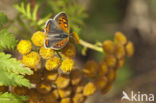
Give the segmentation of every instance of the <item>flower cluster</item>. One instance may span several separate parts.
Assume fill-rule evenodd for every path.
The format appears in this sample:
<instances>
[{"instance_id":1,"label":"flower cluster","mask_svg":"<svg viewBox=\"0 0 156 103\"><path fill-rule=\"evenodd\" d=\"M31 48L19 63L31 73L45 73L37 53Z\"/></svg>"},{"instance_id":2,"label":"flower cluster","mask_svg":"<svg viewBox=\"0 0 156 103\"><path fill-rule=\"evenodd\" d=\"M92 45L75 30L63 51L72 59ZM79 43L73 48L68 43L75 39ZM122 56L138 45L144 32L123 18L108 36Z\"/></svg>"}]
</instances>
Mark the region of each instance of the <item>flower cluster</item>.
<instances>
[{"instance_id":1,"label":"flower cluster","mask_svg":"<svg viewBox=\"0 0 156 103\"><path fill-rule=\"evenodd\" d=\"M29 95L29 99L26 103L84 103L87 97L93 94L98 90L103 94L107 93L112 87L113 82L115 81L117 76L117 72L124 64L126 56L131 57L134 52L134 48L132 42L128 41L126 37L120 32L115 33L114 41L107 40L103 42L102 47L105 54L104 58L98 63L94 60L90 60L85 63L83 67L76 68L74 58L76 54L76 50L75 45L80 43L79 36L75 33L71 33L72 37L70 41L64 48L59 51L56 51L52 49L48 49L44 47L43 42L46 37L43 32L37 31L39 32L34 33L31 38L32 42L28 40L22 40L18 43L17 48L18 52L23 55L20 61L26 66L34 70L34 74L29 76L27 74L26 78L29 79L32 85L32 88L18 87L11 87L12 93L19 95ZM9 88L5 87L0 87L0 91L5 91Z\"/></svg>"}]
</instances>

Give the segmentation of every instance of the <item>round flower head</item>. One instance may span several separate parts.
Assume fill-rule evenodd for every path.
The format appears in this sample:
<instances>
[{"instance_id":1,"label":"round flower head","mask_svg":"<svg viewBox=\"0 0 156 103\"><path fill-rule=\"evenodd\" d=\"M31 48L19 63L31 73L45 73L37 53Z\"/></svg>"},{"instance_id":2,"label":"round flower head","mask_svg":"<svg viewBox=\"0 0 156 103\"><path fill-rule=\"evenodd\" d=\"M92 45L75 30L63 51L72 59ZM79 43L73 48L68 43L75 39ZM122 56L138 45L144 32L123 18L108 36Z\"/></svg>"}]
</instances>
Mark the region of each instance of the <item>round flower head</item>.
<instances>
[{"instance_id":1,"label":"round flower head","mask_svg":"<svg viewBox=\"0 0 156 103\"><path fill-rule=\"evenodd\" d=\"M94 83L96 87L96 89L99 89L97 90L104 88L105 87L107 83L107 79L106 76L99 76L99 77L95 79Z\"/></svg>"},{"instance_id":2,"label":"round flower head","mask_svg":"<svg viewBox=\"0 0 156 103\"><path fill-rule=\"evenodd\" d=\"M85 96L84 98L83 94L80 93L76 93L73 98L73 103L83 103L85 99Z\"/></svg>"},{"instance_id":3,"label":"round flower head","mask_svg":"<svg viewBox=\"0 0 156 103\"><path fill-rule=\"evenodd\" d=\"M76 53L76 49L75 48L72 44L68 43L65 48L64 47L61 51L64 56L71 58L75 57Z\"/></svg>"},{"instance_id":4,"label":"round flower head","mask_svg":"<svg viewBox=\"0 0 156 103\"><path fill-rule=\"evenodd\" d=\"M96 89L95 85L91 82L90 82L86 84L84 88L83 93L84 96L88 96L94 94L96 90Z\"/></svg>"},{"instance_id":5,"label":"round flower head","mask_svg":"<svg viewBox=\"0 0 156 103\"><path fill-rule=\"evenodd\" d=\"M50 71L52 72L49 71L45 73L44 76L45 80L49 81L50 82L55 81L57 79L58 75L57 71Z\"/></svg>"},{"instance_id":6,"label":"round flower head","mask_svg":"<svg viewBox=\"0 0 156 103\"><path fill-rule=\"evenodd\" d=\"M74 86L74 92L78 93L82 93L83 89L84 89L85 83L84 81L81 81L78 85Z\"/></svg>"},{"instance_id":7,"label":"round flower head","mask_svg":"<svg viewBox=\"0 0 156 103\"><path fill-rule=\"evenodd\" d=\"M40 61L40 57L38 53L33 51L28 54L23 56L22 63L26 65L26 66L31 68L35 68L39 65Z\"/></svg>"},{"instance_id":8,"label":"round flower head","mask_svg":"<svg viewBox=\"0 0 156 103\"><path fill-rule=\"evenodd\" d=\"M46 94L50 92L52 88L51 83L46 82L42 81L38 84L37 85L37 91L42 94Z\"/></svg>"},{"instance_id":9,"label":"round flower head","mask_svg":"<svg viewBox=\"0 0 156 103\"><path fill-rule=\"evenodd\" d=\"M35 46L43 46L44 40L46 36L45 36L43 32L39 31L38 31L34 33L31 39Z\"/></svg>"},{"instance_id":10,"label":"round flower head","mask_svg":"<svg viewBox=\"0 0 156 103\"><path fill-rule=\"evenodd\" d=\"M40 50L40 54L43 59L48 59L53 57L54 55L54 50L43 47L41 47Z\"/></svg>"},{"instance_id":11,"label":"round flower head","mask_svg":"<svg viewBox=\"0 0 156 103\"><path fill-rule=\"evenodd\" d=\"M114 37L115 43L119 44L124 45L127 43L127 39L124 35L124 34L120 32L116 32L115 35L115 39Z\"/></svg>"},{"instance_id":12,"label":"round flower head","mask_svg":"<svg viewBox=\"0 0 156 103\"><path fill-rule=\"evenodd\" d=\"M117 71L113 70L115 69L110 68L108 74L107 73L107 78L109 82L112 82L116 79Z\"/></svg>"},{"instance_id":13,"label":"round flower head","mask_svg":"<svg viewBox=\"0 0 156 103\"><path fill-rule=\"evenodd\" d=\"M95 77L97 72L98 67L97 63L93 60L89 60L91 61L87 61L82 70L83 70L83 73L88 77Z\"/></svg>"},{"instance_id":14,"label":"round flower head","mask_svg":"<svg viewBox=\"0 0 156 103\"><path fill-rule=\"evenodd\" d=\"M72 103L71 100L72 99L68 97L66 98L61 98L63 99L59 102L62 103Z\"/></svg>"},{"instance_id":15,"label":"round flower head","mask_svg":"<svg viewBox=\"0 0 156 103\"><path fill-rule=\"evenodd\" d=\"M107 40L103 42L103 48L104 52L109 53L107 54L112 54L113 53L115 49L115 45L112 41L108 40Z\"/></svg>"},{"instance_id":16,"label":"round flower head","mask_svg":"<svg viewBox=\"0 0 156 103\"><path fill-rule=\"evenodd\" d=\"M134 47L132 42L128 42L126 46L126 52L128 57L131 57L134 53Z\"/></svg>"},{"instance_id":17,"label":"round flower head","mask_svg":"<svg viewBox=\"0 0 156 103\"><path fill-rule=\"evenodd\" d=\"M99 65L99 67L98 72L100 76L106 75L108 72L108 67L104 60L102 60Z\"/></svg>"},{"instance_id":18,"label":"round flower head","mask_svg":"<svg viewBox=\"0 0 156 103\"><path fill-rule=\"evenodd\" d=\"M116 58L112 55L106 55L106 57L104 59L106 63L108 66L109 67L114 67L116 64Z\"/></svg>"},{"instance_id":19,"label":"round flower head","mask_svg":"<svg viewBox=\"0 0 156 103\"><path fill-rule=\"evenodd\" d=\"M79 44L80 40L79 35L75 32L73 32L72 35L73 38L71 39L74 44Z\"/></svg>"},{"instance_id":20,"label":"round flower head","mask_svg":"<svg viewBox=\"0 0 156 103\"><path fill-rule=\"evenodd\" d=\"M125 50L123 45L117 45L116 47L115 56L119 59L124 58L125 54Z\"/></svg>"},{"instance_id":21,"label":"round flower head","mask_svg":"<svg viewBox=\"0 0 156 103\"><path fill-rule=\"evenodd\" d=\"M46 70L50 71L58 69L61 63L61 62L60 58L55 56L56 57L53 57L47 60L45 66Z\"/></svg>"},{"instance_id":22,"label":"round flower head","mask_svg":"<svg viewBox=\"0 0 156 103\"><path fill-rule=\"evenodd\" d=\"M70 96L72 92L72 88L70 87L68 87L64 89L58 89L58 92L61 98L64 98Z\"/></svg>"},{"instance_id":23,"label":"round flower head","mask_svg":"<svg viewBox=\"0 0 156 103\"><path fill-rule=\"evenodd\" d=\"M44 103L58 103L60 102L57 102L57 98L56 97L53 93L54 92L51 92L43 96ZM36 102L35 101L35 103L36 103Z\"/></svg>"},{"instance_id":24,"label":"round flower head","mask_svg":"<svg viewBox=\"0 0 156 103\"><path fill-rule=\"evenodd\" d=\"M65 88L69 85L70 81L69 76L67 75L63 75L59 76L55 82L57 86L57 87L63 89L61 88Z\"/></svg>"},{"instance_id":25,"label":"round flower head","mask_svg":"<svg viewBox=\"0 0 156 103\"><path fill-rule=\"evenodd\" d=\"M72 70L74 66L75 63L74 62L72 59L67 58L64 60L63 61L61 65L61 68L63 72L68 72Z\"/></svg>"},{"instance_id":26,"label":"round flower head","mask_svg":"<svg viewBox=\"0 0 156 103\"><path fill-rule=\"evenodd\" d=\"M30 41L28 40L22 40L18 43L17 48L17 49L19 52L20 53L24 55L29 53L31 51L32 47L32 45Z\"/></svg>"},{"instance_id":27,"label":"round flower head","mask_svg":"<svg viewBox=\"0 0 156 103\"><path fill-rule=\"evenodd\" d=\"M117 62L117 66L116 69L117 69L121 68L124 64L125 62L125 58L121 58L123 59L119 59Z\"/></svg>"}]
</instances>

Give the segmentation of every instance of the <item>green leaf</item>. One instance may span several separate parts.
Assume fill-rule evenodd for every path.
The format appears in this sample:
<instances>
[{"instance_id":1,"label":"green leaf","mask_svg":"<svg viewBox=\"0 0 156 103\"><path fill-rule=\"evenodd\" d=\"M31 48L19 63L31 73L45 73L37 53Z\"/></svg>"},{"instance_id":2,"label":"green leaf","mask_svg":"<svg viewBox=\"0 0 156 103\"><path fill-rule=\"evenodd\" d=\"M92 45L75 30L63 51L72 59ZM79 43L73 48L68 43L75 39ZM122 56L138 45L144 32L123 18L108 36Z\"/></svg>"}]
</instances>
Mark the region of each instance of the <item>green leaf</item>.
<instances>
[{"instance_id":1,"label":"green leaf","mask_svg":"<svg viewBox=\"0 0 156 103\"><path fill-rule=\"evenodd\" d=\"M24 76L22 75L20 75L13 73L1 70L0 71L0 86L21 86L30 87L31 85L28 79L24 78Z\"/></svg>"},{"instance_id":2,"label":"green leaf","mask_svg":"<svg viewBox=\"0 0 156 103\"><path fill-rule=\"evenodd\" d=\"M28 99L28 97L26 96L20 96L14 95L11 93L6 92L2 94L1 92L0 97L0 103L22 103Z\"/></svg>"},{"instance_id":3,"label":"green leaf","mask_svg":"<svg viewBox=\"0 0 156 103\"><path fill-rule=\"evenodd\" d=\"M16 74L20 74L25 75L25 74L29 75L33 74L33 72L30 68L24 67L23 67L21 63L14 58L13 57L12 59L10 54L4 54L2 51L0 54L0 70L2 70L15 73Z\"/></svg>"},{"instance_id":4,"label":"green leaf","mask_svg":"<svg viewBox=\"0 0 156 103\"><path fill-rule=\"evenodd\" d=\"M27 8L26 12L28 13L26 13L28 18L31 18L31 10L30 3L28 3L27 6L26 10Z\"/></svg>"},{"instance_id":5,"label":"green leaf","mask_svg":"<svg viewBox=\"0 0 156 103\"><path fill-rule=\"evenodd\" d=\"M37 13L39 6L37 5L36 4L32 13L32 18L35 22L37 19L36 15L37 17Z\"/></svg>"},{"instance_id":6,"label":"green leaf","mask_svg":"<svg viewBox=\"0 0 156 103\"><path fill-rule=\"evenodd\" d=\"M8 19L6 15L4 13L0 12L0 27L8 21Z\"/></svg>"},{"instance_id":7,"label":"green leaf","mask_svg":"<svg viewBox=\"0 0 156 103\"><path fill-rule=\"evenodd\" d=\"M14 49L16 47L17 41L13 34L7 31L7 29L4 29L0 31L0 49L4 49L2 48L9 49Z\"/></svg>"}]
</instances>

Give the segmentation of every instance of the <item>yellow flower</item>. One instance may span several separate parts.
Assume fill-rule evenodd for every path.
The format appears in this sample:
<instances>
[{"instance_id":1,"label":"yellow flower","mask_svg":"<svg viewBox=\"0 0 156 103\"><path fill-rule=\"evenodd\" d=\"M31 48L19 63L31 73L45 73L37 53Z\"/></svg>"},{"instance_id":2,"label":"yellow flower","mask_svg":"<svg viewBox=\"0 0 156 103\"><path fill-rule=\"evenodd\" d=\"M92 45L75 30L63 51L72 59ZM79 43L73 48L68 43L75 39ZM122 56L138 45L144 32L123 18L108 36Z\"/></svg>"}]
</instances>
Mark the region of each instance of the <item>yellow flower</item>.
<instances>
[{"instance_id":1,"label":"yellow flower","mask_svg":"<svg viewBox=\"0 0 156 103\"><path fill-rule=\"evenodd\" d=\"M93 60L89 60L91 61L87 61L82 70L85 75L90 78L91 76L91 78L96 76L97 71L98 67L97 63Z\"/></svg>"},{"instance_id":2,"label":"yellow flower","mask_svg":"<svg viewBox=\"0 0 156 103\"><path fill-rule=\"evenodd\" d=\"M75 48L72 44L68 43L61 51L64 56L71 58L75 57L76 53L76 49Z\"/></svg>"},{"instance_id":3,"label":"yellow flower","mask_svg":"<svg viewBox=\"0 0 156 103\"><path fill-rule=\"evenodd\" d=\"M81 93L83 91L85 84L84 80L83 82L82 80L78 85L74 86L74 92L79 93Z\"/></svg>"},{"instance_id":4,"label":"yellow flower","mask_svg":"<svg viewBox=\"0 0 156 103\"><path fill-rule=\"evenodd\" d=\"M68 97L69 98L64 98L59 102L62 103L71 103L71 99Z\"/></svg>"},{"instance_id":5,"label":"yellow flower","mask_svg":"<svg viewBox=\"0 0 156 103\"><path fill-rule=\"evenodd\" d=\"M119 44L124 45L127 43L127 39L124 35L124 34L120 32L116 32L115 35L115 39L114 37L115 43Z\"/></svg>"},{"instance_id":6,"label":"yellow flower","mask_svg":"<svg viewBox=\"0 0 156 103\"><path fill-rule=\"evenodd\" d=\"M99 65L99 67L98 72L100 76L106 75L108 71L108 67L104 60L102 60Z\"/></svg>"},{"instance_id":7,"label":"yellow flower","mask_svg":"<svg viewBox=\"0 0 156 103\"><path fill-rule=\"evenodd\" d=\"M107 40L103 42L103 48L104 52L109 53L107 54L112 54L113 53L115 49L115 45L112 41L108 40Z\"/></svg>"},{"instance_id":8,"label":"yellow flower","mask_svg":"<svg viewBox=\"0 0 156 103\"><path fill-rule=\"evenodd\" d=\"M125 54L125 50L123 45L117 45L116 47L115 56L119 59L124 58Z\"/></svg>"},{"instance_id":9,"label":"yellow flower","mask_svg":"<svg viewBox=\"0 0 156 103\"><path fill-rule=\"evenodd\" d=\"M116 64L116 58L112 55L106 55L106 57L104 59L106 63L108 66L109 67L114 67Z\"/></svg>"},{"instance_id":10,"label":"yellow flower","mask_svg":"<svg viewBox=\"0 0 156 103\"><path fill-rule=\"evenodd\" d=\"M85 99L86 98L82 95L84 94L78 93L76 93L73 98L72 101L73 99L73 103L83 103Z\"/></svg>"},{"instance_id":11,"label":"yellow flower","mask_svg":"<svg viewBox=\"0 0 156 103\"><path fill-rule=\"evenodd\" d=\"M99 76L99 77L95 79L94 83L96 87L97 90L101 89L105 87L107 83L107 78L104 76Z\"/></svg>"},{"instance_id":12,"label":"yellow flower","mask_svg":"<svg viewBox=\"0 0 156 103\"><path fill-rule=\"evenodd\" d=\"M79 44L80 40L79 35L75 32L73 32L72 35L73 38L71 39L74 44Z\"/></svg>"},{"instance_id":13,"label":"yellow flower","mask_svg":"<svg viewBox=\"0 0 156 103\"><path fill-rule=\"evenodd\" d=\"M72 71L71 74L71 84L74 85L78 85L82 79L82 74L80 70L78 69L76 69Z\"/></svg>"},{"instance_id":14,"label":"yellow flower","mask_svg":"<svg viewBox=\"0 0 156 103\"><path fill-rule=\"evenodd\" d=\"M44 101L43 103L59 103L57 100L56 96L52 93L54 92L51 92L43 96L42 94L42 97ZM34 102L37 103L39 102Z\"/></svg>"},{"instance_id":15,"label":"yellow flower","mask_svg":"<svg viewBox=\"0 0 156 103\"><path fill-rule=\"evenodd\" d=\"M50 71L58 69L61 63L61 62L60 58L55 56L56 57L53 57L47 60L45 66L46 70Z\"/></svg>"},{"instance_id":16,"label":"yellow flower","mask_svg":"<svg viewBox=\"0 0 156 103\"><path fill-rule=\"evenodd\" d=\"M44 41L45 37L46 37L44 33L40 31L38 31L34 33L31 39L35 46L43 46Z\"/></svg>"},{"instance_id":17,"label":"yellow flower","mask_svg":"<svg viewBox=\"0 0 156 103\"><path fill-rule=\"evenodd\" d=\"M67 58L64 60L63 61L61 65L61 68L63 72L68 72L72 70L75 64L75 62L71 59Z\"/></svg>"},{"instance_id":18,"label":"yellow flower","mask_svg":"<svg viewBox=\"0 0 156 103\"><path fill-rule=\"evenodd\" d=\"M70 81L69 76L67 75L62 75L60 76L59 76L55 82L57 86L57 88L62 88L60 89L65 88L69 85Z\"/></svg>"},{"instance_id":19,"label":"yellow flower","mask_svg":"<svg viewBox=\"0 0 156 103\"><path fill-rule=\"evenodd\" d=\"M72 92L72 88L70 87L63 89L58 89L58 92L61 98L64 98L70 96Z\"/></svg>"},{"instance_id":20,"label":"yellow flower","mask_svg":"<svg viewBox=\"0 0 156 103\"><path fill-rule=\"evenodd\" d=\"M55 81L56 80L58 76L58 72L56 71L49 71L45 73L44 76L45 80L49 81L50 82Z\"/></svg>"},{"instance_id":21,"label":"yellow flower","mask_svg":"<svg viewBox=\"0 0 156 103\"><path fill-rule=\"evenodd\" d=\"M18 43L17 47L17 51L18 49L19 53L24 54L26 54L30 52L32 48L32 45L30 41L28 40L22 40Z\"/></svg>"},{"instance_id":22,"label":"yellow flower","mask_svg":"<svg viewBox=\"0 0 156 103\"><path fill-rule=\"evenodd\" d=\"M90 82L86 84L84 88L83 93L84 96L88 96L94 94L96 90L96 89L95 85L91 82Z\"/></svg>"},{"instance_id":23,"label":"yellow flower","mask_svg":"<svg viewBox=\"0 0 156 103\"><path fill-rule=\"evenodd\" d=\"M111 68L110 67L108 74L107 73L107 78L109 82L113 82L116 78L117 72L117 70L115 70Z\"/></svg>"},{"instance_id":24,"label":"yellow flower","mask_svg":"<svg viewBox=\"0 0 156 103\"><path fill-rule=\"evenodd\" d=\"M38 85L37 83L37 87L36 87L38 92L42 94L46 94L50 92L52 88L51 83L45 82L46 81L41 81Z\"/></svg>"},{"instance_id":25,"label":"yellow flower","mask_svg":"<svg viewBox=\"0 0 156 103\"><path fill-rule=\"evenodd\" d=\"M43 59L48 59L53 57L54 55L54 50L43 47L41 47L40 50L40 54Z\"/></svg>"},{"instance_id":26,"label":"yellow flower","mask_svg":"<svg viewBox=\"0 0 156 103\"><path fill-rule=\"evenodd\" d=\"M120 59L117 61L117 65L116 69L117 69L121 68L124 64L125 63L125 59L123 57L122 59Z\"/></svg>"},{"instance_id":27,"label":"yellow flower","mask_svg":"<svg viewBox=\"0 0 156 103\"><path fill-rule=\"evenodd\" d=\"M126 52L128 57L131 57L134 53L134 47L132 42L128 42L126 46Z\"/></svg>"},{"instance_id":28,"label":"yellow flower","mask_svg":"<svg viewBox=\"0 0 156 103\"><path fill-rule=\"evenodd\" d=\"M33 51L28 54L23 56L22 63L31 68L35 68L39 65L40 61L40 57L38 53Z\"/></svg>"}]
</instances>

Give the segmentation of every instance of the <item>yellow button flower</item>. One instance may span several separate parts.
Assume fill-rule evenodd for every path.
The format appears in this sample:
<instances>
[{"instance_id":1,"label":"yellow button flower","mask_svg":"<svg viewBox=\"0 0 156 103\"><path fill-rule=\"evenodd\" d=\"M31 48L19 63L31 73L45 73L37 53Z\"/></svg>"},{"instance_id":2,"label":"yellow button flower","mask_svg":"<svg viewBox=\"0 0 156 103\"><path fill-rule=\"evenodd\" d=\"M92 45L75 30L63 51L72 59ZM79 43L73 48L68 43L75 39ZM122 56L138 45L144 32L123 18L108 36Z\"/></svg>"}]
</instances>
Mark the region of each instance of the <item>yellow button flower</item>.
<instances>
[{"instance_id":1,"label":"yellow button flower","mask_svg":"<svg viewBox=\"0 0 156 103\"><path fill-rule=\"evenodd\" d=\"M51 92L45 95L42 95L42 97L44 101L43 103L59 103L57 100L57 99L53 93L54 92ZM37 103L38 103L38 102L34 102ZM39 103L40 103L41 102L39 102Z\"/></svg>"},{"instance_id":2,"label":"yellow button flower","mask_svg":"<svg viewBox=\"0 0 156 103\"><path fill-rule=\"evenodd\" d=\"M55 81L56 80L58 76L58 72L56 71L49 71L45 73L44 76L45 80L49 81L50 82Z\"/></svg>"},{"instance_id":3,"label":"yellow button flower","mask_svg":"<svg viewBox=\"0 0 156 103\"><path fill-rule=\"evenodd\" d=\"M75 64L74 60L67 58L64 60L63 61L61 65L61 68L63 72L68 72L72 70Z\"/></svg>"},{"instance_id":4,"label":"yellow button flower","mask_svg":"<svg viewBox=\"0 0 156 103\"><path fill-rule=\"evenodd\" d=\"M43 46L44 41L45 37L46 37L44 33L40 31L38 31L34 33L31 39L35 46Z\"/></svg>"},{"instance_id":5,"label":"yellow button flower","mask_svg":"<svg viewBox=\"0 0 156 103\"><path fill-rule=\"evenodd\" d=\"M63 89L58 89L58 92L61 98L64 98L70 96L72 92L72 88L70 87Z\"/></svg>"},{"instance_id":6,"label":"yellow button flower","mask_svg":"<svg viewBox=\"0 0 156 103\"><path fill-rule=\"evenodd\" d=\"M125 49L123 45L117 45L116 47L115 56L119 59L124 58L125 54Z\"/></svg>"},{"instance_id":7,"label":"yellow button flower","mask_svg":"<svg viewBox=\"0 0 156 103\"><path fill-rule=\"evenodd\" d=\"M18 43L17 48L17 49L19 52L20 53L24 55L24 54L28 54L31 50L32 49L32 45L30 41L28 40L22 40Z\"/></svg>"},{"instance_id":8,"label":"yellow button flower","mask_svg":"<svg viewBox=\"0 0 156 103\"><path fill-rule=\"evenodd\" d=\"M83 91L85 84L85 83L86 82L82 81L76 86L74 86L74 91L77 93L81 93Z\"/></svg>"},{"instance_id":9,"label":"yellow button flower","mask_svg":"<svg viewBox=\"0 0 156 103\"><path fill-rule=\"evenodd\" d=\"M127 43L127 39L124 35L124 34L120 32L116 32L115 34L115 38L114 39L115 43L119 44L124 45Z\"/></svg>"},{"instance_id":10,"label":"yellow button flower","mask_svg":"<svg viewBox=\"0 0 156 103\"><path fill-rule=\"evenodd\" d=\"M109 83L105 86L107 87L104 87L101 91L101 92L103 95L109 92L112 88L112 83L113 82Z\"/></svg>"},{"instance_id":11,"label":"yellow button flower","mask_svg":"<svg viewBox=\"0 0 156 103\"><path fill-rule=\"evenodd\" d=\"M54 55L54 50L43 47L41 47L40 50L40 54L43 59L48 59L53 57Z\"/></svg>"},{"instance_id":12,"label":"yellow button flower","mask_svg":"<svg viewBox=\"0 0 156 103\"><path fill-rule=\"evenodd\" d=\"M76 54L76 50L74 46L72 44L68 43L65 48L64 47L61 51L63 55L70 58L74 58Z\"/></svg>"},{"instance_id":13,"label":"yellow button flower","mask_svg":"<svg viewBox=\"0 0 156 103\"><path fill-rule=\"evenodd\" d=\"M13 94L20 95L27 95L28 91L28 88L24 87L12 87L11 89Z\"/></svg>"},{"instance_id":14,"label":"yellow button flower","mask_svg":"<svg viewBox=\"0 0 156 103\"><path fill-rule=\"evenodd\" d=\"M108 40L107 40L103 42L103 48L104 52L109 53L107 54L112 54L113 53L115 49L115 45L112 41Z\"/></svg>"},{"instance_id":15,"label":"yellow button flower","mask_svg":"<svg viewBox=\"0 0 156 103\"><path fill-rule=\"evenodd\" d=\"M35 68L39 65L40 61L40 57L38 53L33 51L28 54L23 56L22 63L31 68Z\"/></svg>"},{"instance_id":16,"label":"yellow button flower","mask_svg":"<svg viewBox=\"0 0 156 103\"><path fill-rule=\"evenodd\" d=\"M96 89L95 85L91 82L90 82L86 84L84 88L83 93L84 96L88 96L94 94L96 90Z\"/></svg>"},{"instance_id":17,"label":"yellow button flower","mask_svg":"<svg viewBox=\"0 0 156 103\"><path fill-rule=\"evenodd\" d=\"M76 93L73 98L72 101L73 99L73 103L83 103L85 99L86 98L82 95L84 94L78 93Z\"/></svg>"},{"instance_id":18,"label":"yellow button flower","mask_svg":"<svg viewBox=\"0 0 156 103\"><path fill-rule=\"evenodd\" d=\"M56 57L53 57L47 60L45 66L46 70L50 71L58 69L61 63L61 62L60 58L55 56Z\"/></svg>"},{"instance_id":19,"label":"yellow button flower","mask_svg":"<svg viewBox=\"0 0 156 103\"><path fill-rule=\"evenodd\" d=\"M57 87L63 89L61 88L65 88L69 85L70 81L69 76L67 75L63 75L59 76L55 82L57 86Z\"/></svg>"},{"instance_id":20,"label":"yellow button flower","mask_svg":"<svg viewBox=\"0 0 156 103\"><path fill-rule=\"evenodd\" d=\"M52 88L51 83L45 82L46 81L42 81L38 84L37 85L37 91L42 94L46 94L50 92Z\"/></svg>"},{"instance_id":21,"label":"yellow button flower","mask_svg":"<svg viewBox=\"0 0 156 103\"><path fill-rule=\"evenodd\" d=\"M98 74L101 76L106 75L108 72L108 67L105 61L103 60L102 60L99 65Z\"/></svg>"},{"instance_id":22,"label":"yellow button flower","mask_svg":"<svg viewBox=\"0 0 156 103\"><path fill-rule=\"evenodd\" d=\"M69 98L64 98L59 102L62 103L72 103L71 100L71 98L67 97Z\"/></svg>"},{"instance_id":23,"label":"yellow button flower","mask_svg":"<svg viewBox=\"0 0 156 103\"><path fill-rule=\"evenodd\" d=\"M89 60L91 61L87 61L82 70L83 72L86 76L92 78L90 77L95 77L97 73L98 66L96 62L93 60Z\"/></svg>"},{"instance_id":24,"label":"yellow button flower","mask_svg":"<svg viewBox=\"0 0 156 103\"><path fill-rule=\"evenodd\" d=\"M106 55L106 57L104 59L106 63L108 66L109 67L114 67L116 64L116 58L112 55Z\"/></svg>"},{"instance_id":25,"label":"yellow button flower","mask_svg":"<svg viewBox=\"0 0 156 103\"><path fill-rule=\"evenodd\" d=\"M128 42L126 46L126 52L128 57L131 57L134 53L134 47L132 42Z\"/></svg>"},{"instance_id":26,"label":"yellow button flower","mask_svg":"<svg viewBox=\"0 0 156 103\"><path fill-rule=\"evenodd\" d=\"M107 83L107 78L104 76L99 76L99 77L95 79L94 83L96 87L97 90L101 89L105 87Z\"/></svg>"}]
</instances>

